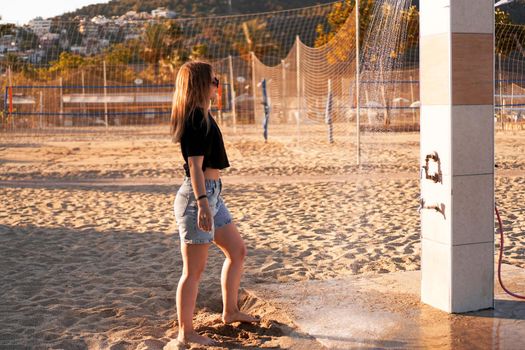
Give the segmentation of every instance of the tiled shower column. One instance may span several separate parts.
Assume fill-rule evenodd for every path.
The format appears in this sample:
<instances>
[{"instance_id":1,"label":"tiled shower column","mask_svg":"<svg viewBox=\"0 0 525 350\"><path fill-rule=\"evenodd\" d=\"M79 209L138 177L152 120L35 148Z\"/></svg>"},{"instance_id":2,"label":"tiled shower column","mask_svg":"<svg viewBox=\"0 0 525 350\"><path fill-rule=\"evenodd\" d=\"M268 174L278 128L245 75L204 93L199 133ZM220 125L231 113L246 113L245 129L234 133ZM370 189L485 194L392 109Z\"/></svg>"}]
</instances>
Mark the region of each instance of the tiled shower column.
<instances>
[{"instance_id":1,"label":"tiled shower column","mask_svg":"<svg viewBox=\"0 0 525 350\"><path fill-rule=\"evenodd\" d=\"M424 303L448 312L465 312L493 307L494 243L494 111L494 0L421 0L420 26L421 134L421 196L422 200L421 219L422 232L421 283L421 298Z\"/></svg>"}]
</instances>

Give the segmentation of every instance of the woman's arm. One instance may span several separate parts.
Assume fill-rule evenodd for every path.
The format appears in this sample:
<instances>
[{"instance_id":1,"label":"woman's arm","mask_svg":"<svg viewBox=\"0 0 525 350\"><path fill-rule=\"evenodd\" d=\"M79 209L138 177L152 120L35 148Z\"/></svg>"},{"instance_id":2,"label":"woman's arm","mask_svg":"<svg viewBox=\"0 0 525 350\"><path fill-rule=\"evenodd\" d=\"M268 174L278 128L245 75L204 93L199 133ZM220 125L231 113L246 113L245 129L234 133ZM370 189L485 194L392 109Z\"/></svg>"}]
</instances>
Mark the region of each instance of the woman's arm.
<instances>
[{"instance_id":1,"label":"woman's arm","mask_svg":"<svg viewBox=\"0 0 525 350\"><path fill-rule=\"evenodd\" d=\"M205 179L204 174L202 170L202 165L204 156L189 156L188 159L188 163L190 175L191 182L195 197L197 201L198 207L198 227L202 230L207 232L211 231L212 225L212 217L211 210L209 206L208 199L204 198L197 200L198 196L206 195Z\"/></svg>"}]
</instances>

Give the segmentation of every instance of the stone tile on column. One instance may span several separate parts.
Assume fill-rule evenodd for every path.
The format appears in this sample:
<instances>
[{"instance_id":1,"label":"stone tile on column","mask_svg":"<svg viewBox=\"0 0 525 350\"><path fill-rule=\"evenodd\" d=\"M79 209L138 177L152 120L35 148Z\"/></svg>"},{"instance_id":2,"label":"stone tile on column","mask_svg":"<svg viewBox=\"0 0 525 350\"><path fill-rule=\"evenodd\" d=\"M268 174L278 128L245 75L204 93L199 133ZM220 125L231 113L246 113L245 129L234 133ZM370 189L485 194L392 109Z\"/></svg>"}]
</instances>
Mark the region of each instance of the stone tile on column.
<instances>
[{"instance_id":1,"label":"stone tile on column","mask_svg":"<svg viewBox=\"0 0 525 350\"><path fill-rule=\"evenodd\" d=\"M457 313L479 310L493 307L494 291L493 292L494 270L494 243L482 243L480 244L471 244L455 246L452 247L452 270L454 271L452 275L452 292L453 296L451 306L451 311Z\"/></svg>"},{"instance_id":2,"label":"stone tile on column","mask_svg":"<svg viewBox=\"0 0 525 350\"><path fill-rule=\"evenodd\" d=\"M450 7L451 0L434 0L430 1L420 1L420 31L421 37L438 34L449 33L451 32Z\"/></svg>"},{"instance_id":3,"label":"stone tile on column","mask_svg":"<svg viewBox=\"0 0 525 350\"><path fill-rule=\"evenodd\" d=\"M421 37L420 64L420 98L423 105L450 105L452 100L451 81L451 63L450 59L451 53L451 38L449 34L440 34L431 36Z\"/></svg>"},{"instance_id":4,"label":"stone tile on column","mask_svg":"<svg viewBox=\"0 0 525 350\"><path fill-rule=\"evenodd\" d=\"M451 37L452 49L451 53L452 79L452 105L492 105L494 101L494 42L492 34L461 34L453 33Z\"/></svg>"},{"instance_id":5,"label":"stone tile on column","mask_svg":"<svg viewBox=\"0 0 525 350\"><path fill-rule=\"evenodd\" d=\"M433 209L421 209L421 221L422 239L428 239L443 244L452 245L452 219L453 211L451 192L452 178L449 174L442 177L443 183L435 183L429 180L421 180L421 197L425 202L425 206L432 206L437 205L440 209L444 210L444 213Z\"/></svg>"},{"instance_id":6,"label":"stone tile on column","mask_svg":"<svg viewBox=\"0 0 525 350\"><path fill-rule=\"evenodd\" d=\"M451 150L452 158L452 175L462 175L487 174L494 174L494 109L492 105L461 105L457 106L452 106L451 131L452 129L452 146Z\"/></svg>"},{"instance_id":7,"label":"stone tile on column","mask_svg":"<svg viewBox=\"0 0 525 350\"><path fill-rule=\"evenodd\" d=\"M450 312L451 308L451 292L452 284L451 275L452 271L451 266L451 246L422 238L421 257L421 268L422 272L421 289L421 301L432 306L440 309L446 312Z\"/></svg>"},{"instance_id":8,"label":"stone tile on column","mask_svg":"<svg viewBox=\"0 0 525 350\"><path fill-rule=\"evenodd\" d=\"M452 179L452 244L456 245L463 244L494 242L494 174L486 175L453 176Z\"/></svg>"},{"instance_id":9,"label":"stone tile on column","mask_svg":"<svg viewBox=\"0 0 525 350\"><path fill-rule=\"evenodd\" d=\"M451 8L451 32L456 33L485 33L492 34L494 29L494 8L491 6L480 6L480 0L454 0L450 2ZM473 15L473 8L477 9Z\"/></svg>"},{"instance_id":10,"label":"stone tile on column","mask_svg":"<svg viewBox=\"0 0 525 350\"><path fill-rule=\"evenodd\" d=\"M422 122L420 128L420 164L425 165L425 156L436 151L440 159L440 169L443 175L452 175L452 149L452 109L450 105L423 105L421 108L421 118Z\"/></svg>"}]
</instances>

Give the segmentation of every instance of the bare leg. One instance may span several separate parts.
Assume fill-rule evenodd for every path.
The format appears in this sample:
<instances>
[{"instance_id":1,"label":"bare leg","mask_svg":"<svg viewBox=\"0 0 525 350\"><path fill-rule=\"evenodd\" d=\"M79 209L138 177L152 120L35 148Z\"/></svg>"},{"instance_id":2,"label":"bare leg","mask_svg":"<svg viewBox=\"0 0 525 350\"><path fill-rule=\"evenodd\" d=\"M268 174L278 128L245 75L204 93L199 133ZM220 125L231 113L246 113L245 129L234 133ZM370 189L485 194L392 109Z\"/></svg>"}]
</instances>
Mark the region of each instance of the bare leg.
<instances>
[{"instance_id":1,"label":"bare leg","mask_svg":"<svg viewBox=\"0 0 525 350\"><path fill-rule=\"evenodd\" d=\"M198 291L198 286L202 272L203 272L207 261L209 244L199 244L189 245L181 242L181 251L183 259L183 271L177 289L177 312L179 328L178 340L183 343L191 342L206 345L210 345L214 343L212 339L198 334L193 330L193 317Z\"/></svg>"},{"instance_id":2,"label":"bare leg","mask_svg":"<svg viewBox=\"0 0 525 350\"><path fill-rule=\"evenodd\" d=\"M220 228L216 228L214 241L223 252L226 257L222 270L221 277L221 283L223 303L223 313L222 318L225 323L240 322L258 322L258 319L244 313L240 312L238 305L238 292L243 271L244 260L246 255L246 247L234 223L231 223Z\"/></svg>"}]
</instances>

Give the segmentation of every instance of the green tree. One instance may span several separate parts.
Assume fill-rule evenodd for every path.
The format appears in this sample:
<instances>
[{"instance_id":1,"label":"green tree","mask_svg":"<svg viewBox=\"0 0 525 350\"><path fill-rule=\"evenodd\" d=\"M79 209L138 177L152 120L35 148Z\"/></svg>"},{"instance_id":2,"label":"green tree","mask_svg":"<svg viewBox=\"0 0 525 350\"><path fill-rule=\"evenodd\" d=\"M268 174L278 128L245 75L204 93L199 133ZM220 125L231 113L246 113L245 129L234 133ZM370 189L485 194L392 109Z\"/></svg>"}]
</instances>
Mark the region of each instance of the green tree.
<instances>
[{"instance_id":1,"label":"green tree","mask_svg":"<svg viewBox=\"0 0 525 350\"><path fill-rule=\"evenodd\" d=\"M131 47L125 43L111 45L101 56L106 63L107 67L107 79L116 82L129 84L137 77L132 65L136 60L135 54L132 47Z\"/></svg>"},{"instance_id":2,"label":"green tree","mask_svg":"<svg viewBox=\"0 0 525 350\"><path fill-rule=\"evenodd\" d=\"M161 59L170 58L170 55L177 55L178 53L176 49L179 47L182 41L182 30L179 25L179 24L173 21L164 21L166 22L148 24L145 29L145 32L143 38L143 47L141 53L142 57L146 63L151 64L154 68L154 77L158 76Z\"/></svg>"},{"instance_id":3,"label":"green tree","mask_svg":"<svg viewBox=\"0 0 525 350\"><path fill-rule=\"evenodd\" d=\"M208 51L208 47L204 44L198 44L194 46L193 47L191 53L189 57L192 60L196 60L205 59L207 56Z\"/></svg>"},{"instance_id":4,"label":"green tree","mask_svg":"<svg viewBox=\"0 0 525 350\"><path fill-rule=\"evenodd\" d=\"M229 40L233 42L232 46L237 53L242 56L254 52L257 57L273 57L278 56L280 49L280 45L267 28L268 24L266 21L258 18L243 22L240 26L230 27L229 29L234 31L226 34L229 36ZM236 35L238 31L242 32L244 35L241 39Z\"/></svg>"},{"instance_id":5,"label":"green tree","mask_svg":"<svg viewBox=\"0 0 525 350\"><path fill-rule=\"evenodd\" d=\"M317 37L315 41L315 47L320 47L329 43L336 35L342 31L345 37L355 38L355 25L345 25L354 12L355 0L345 0L345 1L334 4L333 10L327 15L327 21L328 29L323 25L318 25L316 29ZM407 37L405 41L400 43L399 50L391 53L391 57L395 58L410 48L418 45L419 41L419 12L416 6L412 6L407 10L402 12L403 23L407 26ZM360 2L359 15L360 45L363 46L366 34L373 19L374 9L376 5L375 0L369 0ZM349 50L338 50L337 49L329 51L327 59L329 63L341 62L348 59L347 54ZM385 7L383 9L385 16L392 15L389 8ZM351 41L351 48L355 46L354 41Z\"/></svg>"},{"instance_id":6,"label":"green tree","mask_svg":"<svg viewBox=\"0 0 525 350\"><path fill-rule=\"evenodd\" d=\"M50 72L60 71L64 71L78 69L86 64L86 58L82 56L75 54L67 52L62 52L60 55L58 60L51 62L50 69L49 67Z\"/></svg>"},{"instance_id":7,"label":"green tree","mask_svg":"<svg viewBox=\"0 0 525 350\"><path fill-rule=\"evenodd\" d=\"M495 51L497 55L508 56L513 51L519 50L523 53L523 47L525 47L525 31L523 26L513 25L511 21L508 13L500 9L495 9L495 21L496 25L495 36Z\"/></svg>"},{"instance_id":8,"label":"green tree","mask_svg":"<svg viewBox=\"0 0 525 350\"><path fill-rule=\"evenodd\" d=\"M338 33L348 38L355 38L356 35L354 22L346 25L350 15L354 13L353 10L355 6L355 0L347 0L334 4L332 11L328 14L327 19L328 28L322 25L318 25L316 29L317 35L314 46L319 47L330 44L332 40ZM360 2L359 15L360 13L360 24L359 22L360 36L359 40L362 47L363 41L373 14L375 0L369 0L365 2ZM350 47L346 47L342 51L336 43L333 50L328 50L326 59L328 63L333 64L349 60L348 54L355 46L355 40L351 40Z\"/></svg>"},{"instance_id":9,"label":"green tree","mask_svg":"<svg viewBox=\"0 0 525 350\"><path fill-rule=\"evenodd\" d=\"M334 4L333 10L328 14L327 19L328 29L323 25L318 25L316 29L317 37L314 46L318 47L322 46L330 41L342 27L346 22L348 18L353 12L355 5L355 0L346 0ZM367 1L361 1L359 10L360 20L360 34L366 33L367 30L372 17L375 4L375 0L369 0ZM355 37L355 28L351 28L348 34ZM360 45L364 37L364 35L360 35Z\"/></svg>"},{"instance_id":10,"label":"green tree","mask_svg":"<svg viewBox=\"0 0 525 350\"><path fill-rule=\"evenodd\" d=\"M495 23L498 24L511 24L511 22L509 14L505 11L499 8L496 8L495 11Z\"/></svg>"},{"instance_id":11,"label":"green tree","mask_svg":"<svg viewBox=\"0 0 525 350\"><path fill-rule=\"evenodd\" d=\"M344 0L346 1L335 3L332 11L328 14L327 18L328 30L323 24L319 24L316 29L317 37L314 44L315 47L319 47L324 45L330 41L336 34L341 28L348 18L352 12L352 11L355 6L355 0Z\"/></svg>"},{"instance_id":12,"label":"green tree","mask_svg":"<svg viewBox=\"0 0 525 350\"><path fill-rule=\"evenodd\" d=\"M15 25L13 24L0 24L0 36L9 35L15 34L14 33Z\"/></svg>"},{"instance_id":13,"label":"green tree","mask_svg":"<svg viewBox=\"0 0 525 350\"><path fill-rule=\"evenodd\" d=\"M88 58L75 54L68 52L62 52L59 57L56 61L51 61L49 67L46 69L39 72L41 76L48 80L52 79L58 75L66 80L75 75L80 69L85 67L89 65L89 61L94 59L92 58Z\"/></svg>"},{"instance_id":14,"label":"green tree","mask_svg":"<svg viewBox=\"0 0 525 350\"><path fill-rule=\"evenodd\" d=\"M116 44L107 49L104 55L107 63L115 65L116 64L129 64L133 63L133 60L135 56L131 46L121 43L120 44Z\"/></svg>"},{"instance_id":15,"label":"green tree","mask_svg":"<svg viewBox=\"0 0 525 350\"><path fill-rule=\"evenodd\" d=\"M11 68L12 72L18 72L22 70L24 63L17 55L12 53L8 53L2 61L0 61L0 65L1 65L3 69L7 69L9 67Z\"/></svg>"}]
</instances>

